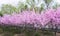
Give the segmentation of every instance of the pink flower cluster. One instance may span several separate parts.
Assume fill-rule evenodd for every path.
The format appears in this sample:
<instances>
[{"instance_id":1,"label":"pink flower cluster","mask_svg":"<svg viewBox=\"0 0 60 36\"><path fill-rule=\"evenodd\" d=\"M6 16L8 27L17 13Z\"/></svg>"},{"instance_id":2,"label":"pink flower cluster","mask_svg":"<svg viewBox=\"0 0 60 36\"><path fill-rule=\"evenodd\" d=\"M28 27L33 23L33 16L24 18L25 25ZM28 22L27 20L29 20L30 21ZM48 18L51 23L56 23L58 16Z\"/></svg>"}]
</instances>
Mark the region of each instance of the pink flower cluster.
<instances>
[{"instance_id":1,"label":"pink flower cluster","mask_svg":"<svg viewBox=\"0 0 60 36\"><path fill-rule=\"evenodd\" d=\"M18 14L16 13L11 14L13 15L5 14L2 16L4 17L0 17L0 24L3 25L14 25L27 24L35 24L36 27L36 24L39 24L43 26L49 23L56 24L60 24L60 8L55 9L57 10L53 9L49 9L45 11L43 12L45 13L38 14L40 13L36 13L33 11L22 11L24 12ZM50 21L51 21L51 22L50 23Z\"/></svg>"}]
</instances>

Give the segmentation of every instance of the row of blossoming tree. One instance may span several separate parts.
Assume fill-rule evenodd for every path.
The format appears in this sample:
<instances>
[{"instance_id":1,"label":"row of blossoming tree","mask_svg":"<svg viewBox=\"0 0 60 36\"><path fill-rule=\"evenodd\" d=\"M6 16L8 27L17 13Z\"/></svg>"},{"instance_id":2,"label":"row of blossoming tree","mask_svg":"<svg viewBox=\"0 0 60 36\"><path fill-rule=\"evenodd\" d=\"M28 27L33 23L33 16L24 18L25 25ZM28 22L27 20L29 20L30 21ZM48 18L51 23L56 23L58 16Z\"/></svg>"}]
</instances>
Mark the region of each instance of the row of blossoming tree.
<instances>
[{"instance_id":1,"label":"row of blossoming tree","mask_svg":"<svg viewBox=\"0 0 60 36\"><path fill-rule=\"evenodd\" d=\"M42 29L42 27L44 31L44 28L48 28L51 29L49 28L53 29L52 28L56 30L57 29L55 28L60 29L60 8L56 8L58 9L50 9L43 11L41 12L43 13L37 13L39 12L32 10L34 11L29 10L27 11L23 11L19 13L6 14L5 14L2 16L0 16L0 27L3 27L3 32L5 29L4 28L6 27L10 30L8 31L12 31L13 33L14 29L13 31L9 29L12 29L7 27L11 27L9 26L18 27L23 27L25 30L26 26L28 28L34 28L38 29L36 28ZM15 32L19 32L21 28L17 28L20 29ZM7 32L7 29L6 30Z\"/></svg>"},{"instance_id":2,"label":"row of blossoming tree","mask_svg":"<svg viewBox=\"0 0 60 36\"><path fill-rule=\"evenodd\" d=\"M39 13L35 13L35 11L23 11L23 12L18 14L14 13L12 15L6 14L5 14L1 17L0 15L0 25L6 25L19 26L22 24L23 26L23 23L25 27L26 24L33 24L35 28L36 27L45 27L43 26L48 25L50 24L54 26L54 28L56 24L58 26L60 23L60 8L56 8L58 9L49 9L40 14ZM47 27L48 27L49 26L47 26Z\"/></svg>"}]
</instances>

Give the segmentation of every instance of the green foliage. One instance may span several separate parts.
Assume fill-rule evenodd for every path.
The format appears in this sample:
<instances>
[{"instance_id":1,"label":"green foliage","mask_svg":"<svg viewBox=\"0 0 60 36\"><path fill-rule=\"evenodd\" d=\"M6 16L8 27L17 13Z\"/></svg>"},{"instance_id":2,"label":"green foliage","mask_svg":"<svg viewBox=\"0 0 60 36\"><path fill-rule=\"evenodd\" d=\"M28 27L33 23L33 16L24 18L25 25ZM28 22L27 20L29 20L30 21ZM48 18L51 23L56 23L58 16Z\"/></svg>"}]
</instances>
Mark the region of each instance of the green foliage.
<instances>
[{"instance_id":1,"label":"green foliage","mask_svg":"<svg viewBox=\"0 0 60 36\"><path fill-rule=\"evenodd\" d=\"M0 10L0 16L3 16L2 12Z\"/></svg>"},{"instance_id":2,"label":"green foliage","mask_svg":"<svg viewBox=\"0 0 60 36\"><path fill-rule=\"evenodd\" d=\"M15 27L4 27L2 28L4 32L10 32L15 34L19 34L23 31L19 28L19 29Z\"/></svg>"},{"instance_id":3,"label":"green foliage","mask_svg":"<svg viewBox=\"0 0 60 36\"><path fill-rule=\"evenodd\" d=\"M26 0L26 3L30 5L32 8L35 4L35 0Z\"/></svg>"},{"instance_id":4,"label":"green foliage","mask_svg":"<svg viewBox=\"0 0 60 36\"><path fill-rule=\"evenodd\" d=\"M5 36L14 36L14 34L9 32L6 32L2 35Z\"/></svg>"},{"instance_id":5,"label":"green foliage","mask_svg":"<svg viewBox=\"0 0 60 36\"><path fill-rule=\"evenodd\" d=\"M25 35L28 36L33 36L35 32L35 30L26 30L25 28Z\"/></svg>"},{"instance_id":6,"label":"green foliage","mask_svg":"<svg viewBox=\"0 0 60 36\"><path fill-rule=\"evenodd\" d=\"M51 2L52 0L44 0L46 4L52 3Z\"/></svg>"},{"instance_id":7,"label":"green foliage","mask_svg":"<svg viewBox=\"0 0 60 36\"><path fill-rule=\"evenodd\" d=\"M10 14L14 12L16 12L16 7L13 6L9 4L3 4L1 8L1 11L4 15L5 13Z\"/></svg>"},{"instance_id":8,"label":"green foliage","mask_svg":"<svg viewBox=\"0 0 60 36\"><path fill-rule=\"evenodd\" d=\"M43 31L43 35L50 36L54 36L53 32L48 30L47 31Z\"/></svg>"},{"instance_id":9,"label":"green foliage","mask_svg":"<svg viewBox=\"0 0 60 36\"><path fill-rule=\"evenodd\" d=\"M42 11L46 9L44 7L45 7L44 3L41 4L41 0L37 0L37 4L35 0L26 0L25 4L24 2L19 2L17 7L16 7L10 4L3 4L2 7L1 7L0 16L3 16L3 14L12 14L14 12L18 13L24 10L33 10L34 9L35 11L39 11L39 13L41 13L41 11ZM48 4L48 5L46 5L47 6L47 9L50 8L48 7L49 5L53 0L44 0L46 4ZM55 6L52 7L55 8L59 7L60 5L57 4L55 4ZM37 7L38 4L40 5L40 7ZM29 7L29 6L31 6ZM41 4L41 5L40 4Z\"/></svg>"},{"instance_id":10,"label":"green foliage","mask_svg":"<svg viewBox=\"0 0 60 36\"><path fill-rule=\"evenodd\" d=\"M18 11L19 12L23 10L27 10L28 6L22 2L19 2L18 5L17 9Z\"/></svg>"},{"instance_id":11,"label":"green foliage","mask_svg":"<svg viewBox=\"0 0 60 36\"><path fill-rule=\"evenodd\" d=\"M4 4L2 5L0 13L2 13L0 14L2 17L2 14L11 14L14 12L18 13L24 10L28 10L29 9L33 10L34 8L35 11L39 11L40 9L40 11L44 9L45 8L40 7L42 8L36 6L40 3L40 0L37 0L38 3L37 4L35 0L26 0L26 2L25 3L21 2L19 2L17 7L14 6L10 4ZM29 7L30 5L30 9ZM28 5L29 5L29 6L28 7ZM43 4L43 6L44 6L44 5Z\"/></svg>"},{"instance_id":12,"label":"green foliage","mask_svg":"<svg viewBox=\"0 0 60 36\"><path fill-rule=\"evenodd\" d=\"M56 8L60 7L60 4L57 4L57 3L53 6L54 9L58 9Z\"/></svg>"},{"instance_id":13,"label":"green foliage","mask_svg":"<svg viewBox=\"0 0 60 36\"><path fill-rule=\"evenodd\" d=\"M1 27L0 29L0 34L4 33L3 32L3 29Z\"/></svg>"},{"instance_id":14,"label":"green foliage","mask_svg":"<svg viewBox=\"0 0 60 36\"><path fill-rule=\"evenodd\" d=\"M48 10L49 7L49 4L54 0L44 0L46 4Z\"/></svg>"},{"instance_id":15,"label":"green foliage","mask_svg":"<svg viewBox=\"0 0 60 36\"><path fill-rule=\"evenodd\" d=\"M41 4L40 11L40 12L44 10L44 4Z\"/></svg>"},{"instance_id":16,"label":"green foliage","mask_svg":"<svg viewBox=\"0 0 60 36\"><path fill-rule=\"evenodd\" d=\"M6 36L13 36L15 34L19 34L24 33L25 35L26 36L39 36L43 35L46 36L44 35L49 36L54 36L54 34L56 34L51 31L47 30L47 31L38 30L30 29L32 30L26 29L22 30L21 28L15 27L0 27L0 34L3 33L3 36L5 35Z\"/></svg>"},{"instance_id":17,"label":"green foliage","mask_svg":"<svg viewBox=\"0 0 60 36\"><path fill-rule=\"evenodd\" d=\"M35 36L39 36L41 35L37 32L36 31Z\"/></svg>"}]
</instances>

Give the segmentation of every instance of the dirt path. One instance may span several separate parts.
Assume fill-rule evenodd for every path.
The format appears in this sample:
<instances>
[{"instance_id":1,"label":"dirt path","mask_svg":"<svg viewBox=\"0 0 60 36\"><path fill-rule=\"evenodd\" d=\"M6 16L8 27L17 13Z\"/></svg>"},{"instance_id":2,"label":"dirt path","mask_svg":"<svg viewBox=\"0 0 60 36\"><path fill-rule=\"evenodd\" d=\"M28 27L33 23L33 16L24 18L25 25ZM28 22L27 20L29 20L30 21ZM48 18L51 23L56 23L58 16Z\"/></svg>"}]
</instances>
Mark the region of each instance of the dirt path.
<instances>
[{"instance_id":1,"label":"dirt path","mask_svg":"<svg viewBox=\"0 0 60 36\"><path fill-rule=\"evenodd\" d=\"M60 36L60 33L56 33L56 36Z\"/></svg>"}]
</instances>

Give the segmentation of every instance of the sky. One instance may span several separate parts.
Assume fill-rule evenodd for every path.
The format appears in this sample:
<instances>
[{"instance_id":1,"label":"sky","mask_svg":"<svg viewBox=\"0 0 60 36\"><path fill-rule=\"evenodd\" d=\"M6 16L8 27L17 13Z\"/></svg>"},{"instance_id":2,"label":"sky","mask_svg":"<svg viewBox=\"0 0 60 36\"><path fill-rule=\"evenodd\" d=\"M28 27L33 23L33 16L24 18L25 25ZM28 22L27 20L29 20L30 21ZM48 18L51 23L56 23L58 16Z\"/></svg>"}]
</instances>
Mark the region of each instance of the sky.
<instances>
[{"instance_id":1,"label":"sky","mask_svg":"<svg viewBox=\"0 0 60 36\"><path fill-rule=\"evenodd\" d=\"M25 0L20 1L22 0L0 0L0 6L3 4L8 4L17 5L19 1L24 2ZM60 0L53 0L56 2L59 4L60 4Z\"/></svg>"},{"instance_id":2,"label":"sky","mask_svg":"<svg viewBox=\"0 0 60 36\"><path fill-rule=\"evenodd\" d=\"M56 2L60 4L60 0L56 0Z\"/></svg>"}]
</instances>

